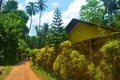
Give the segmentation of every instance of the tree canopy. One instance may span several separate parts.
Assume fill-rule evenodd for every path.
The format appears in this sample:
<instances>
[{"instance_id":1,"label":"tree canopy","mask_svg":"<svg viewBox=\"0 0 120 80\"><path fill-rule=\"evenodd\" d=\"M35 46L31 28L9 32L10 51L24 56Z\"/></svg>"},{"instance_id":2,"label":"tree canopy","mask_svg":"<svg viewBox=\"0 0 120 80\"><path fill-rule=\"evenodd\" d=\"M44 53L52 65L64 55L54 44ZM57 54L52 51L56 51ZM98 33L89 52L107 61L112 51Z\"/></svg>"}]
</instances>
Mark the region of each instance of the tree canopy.
<instances>
[{"instance_id":1,"label":"tree canopy","mask_svg":"<svg viewBox=\"0 0 120 80\"><path fill-rule=\"evenodd\" d=\"M80 19L86 21L95 23L109 26L119 28L120 26L120 16L119 18L120 10L119 12L120 6L119 8L120 4L119 5L120 1L118 0L86 0L87 4L86 2L86 5L83 5L80 11ZM95 16L92 16L93 15Z\"/></svg>"}]
</instances>

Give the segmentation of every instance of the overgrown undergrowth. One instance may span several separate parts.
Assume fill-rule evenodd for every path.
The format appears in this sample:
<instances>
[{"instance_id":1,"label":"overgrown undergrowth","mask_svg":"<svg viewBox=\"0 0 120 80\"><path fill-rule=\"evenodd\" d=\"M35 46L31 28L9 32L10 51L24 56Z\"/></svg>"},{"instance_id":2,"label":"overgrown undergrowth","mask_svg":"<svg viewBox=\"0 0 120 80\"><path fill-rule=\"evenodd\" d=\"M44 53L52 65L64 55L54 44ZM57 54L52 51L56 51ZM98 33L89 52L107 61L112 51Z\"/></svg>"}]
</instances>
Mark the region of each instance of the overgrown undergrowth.
<instances>
[{"instance_id":1,"label":"overgrown undergrowth","mask_svg":"<svg viewBox=\"0 0 120 80\"><path fill-rule=\"evenodd\" d=\"M4 80L5 76L7 76L9 73L11 69L11 66L3 66L1 70L0 68L1 73L0 76L0 80Z\"/></svg>"},{"instance_id":2,"label":"overgrown undergrowth","mask_svg":"<svg viewBox=\"0 0 120 80\"><path fill-rule=\"evenodd\" d=\"M42 68L38 68L41 66L43 67L42 69L46 69L58 76L59 76L63 79L61 80L118 80L120 79L119 75L120 75L120 40L118 39L114 39L116 40L111 40L103 42L103 45L100 45L98 49L94 48L96 46L100 44L101 43L93 44L95 45L90 45L88 46L92 46L93 49L89 49L85 51L84 49L82 52L83 46L86 50L85 43L83 44L85 45L79 45L80 43L73 46L71 42L70 41L66 41L60 44L61 45L56 48L57 47L51 47L47 46L43 48L39 49L35 49L33 52L32 58L33 64L39 66L39 67L35 69L38 70ZM88 52L91 50L92 50L92 53ZM77 45L77 48L75 47L76 48L73 47ZM46 80L50 80L52 79L48 79ZM50 72L49 76L51 74ZM54 80L53 78L52 80ZM101 42L101 39L100 40ZM95 50L97 51L94 51ZM88 54L85 54L86 53Z\"/></svg>"},{"instance_id":3,"label":"overgrown undergrowth","mask_svg":"<svg viewBox=\"0 0 120 80\"><path fill-rule=\"evenodd\" d=\"M55 75L55 74L47 70L40 66L32 65L31 66L32 70L36 73L39 78L39 75L41 79L42 77L42 80L61 80L56 76Z\"/></svg>"}]
</instances>

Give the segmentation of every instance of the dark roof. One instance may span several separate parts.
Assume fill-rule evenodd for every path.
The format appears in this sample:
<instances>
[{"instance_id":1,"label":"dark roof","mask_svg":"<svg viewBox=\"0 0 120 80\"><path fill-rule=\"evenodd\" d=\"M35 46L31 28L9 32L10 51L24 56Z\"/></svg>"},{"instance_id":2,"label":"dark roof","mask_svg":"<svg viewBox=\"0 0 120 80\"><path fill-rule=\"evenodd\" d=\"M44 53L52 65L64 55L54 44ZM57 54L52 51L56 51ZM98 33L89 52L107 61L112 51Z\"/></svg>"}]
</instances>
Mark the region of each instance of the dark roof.
<instances>
[{"instance_id":1,"label":"dark roof","mask_svg":"<svg viewBox=\"0 0 120 80\"><path fill-rule=\"evenodd\" d=\"M98 27L100 27L114 31L120 31L120 29L118 29L114 28L101 25L88 22L76 19L73 18L70 22L66 27L65 30L68 32L70 32L73 27L79 22L91 25Z\"/></svg>"}]
</instances>

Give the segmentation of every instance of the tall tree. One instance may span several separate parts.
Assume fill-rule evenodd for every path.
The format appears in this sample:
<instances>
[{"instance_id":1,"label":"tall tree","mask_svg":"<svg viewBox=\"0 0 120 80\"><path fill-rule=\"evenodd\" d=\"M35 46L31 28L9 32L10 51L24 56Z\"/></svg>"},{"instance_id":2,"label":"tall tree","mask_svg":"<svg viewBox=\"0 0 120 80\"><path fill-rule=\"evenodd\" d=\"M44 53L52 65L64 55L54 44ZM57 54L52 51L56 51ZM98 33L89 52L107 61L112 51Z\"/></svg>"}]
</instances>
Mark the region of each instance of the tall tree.
<instances>
[{"instance_id":1,"label":"tall tree","mask_svg":"<svg viewBox=\"0 0 120 80\"><path fill-rule=\"evenodd\" d=\"M30 32L32 24L32 16L36 14L38 12L36 4L32 2L29 2L27 6L26 5L26 10L27 12L30 16L31 17L30 24L29 32Z\"/></svg>"},{"instance_id":2,"label":"tall tree","mask_svg":"<svg viewBox=\"0 0 120 80\"><path fill-rule=\"evenodd\" d=\"M118 7L118 3L120 0L100 0L104 2L105 9L107 13L111 14L115 12L115 10L117 10L119 6Z\"/></svg>"},{"instance_id":3,"label":"tall tree","mask_svg":"<svg viewBox=\"0 0 120 80\"><path fill-rule=\"evenodd\" d=\"M51 31L53 34L53 41L54 39L53 43L56 45L63 41L63 31L64 31L63 27L62 16L60 11L59 8L56 8L54 12L54 14L51 26Z\"/></svg>"},{"instance_id":4,"label":"tall tree","mask_svg":"<svg viewBox=\"0 0 120 80\"><path fill-rule=\"evenodd\" d=\"M120 8L120 0L100 0L104 3L105 11L105 12L107 16L105 16L105 17L107 24L107 25L111 26L118 27L120 28L120 15L119 17L120 11L119 12Z\"/></svg>"},{"instance_id":5,"label":"tall tree","mask_svg":"<svg viewBox=\"0 0 120 80\"><path fill-rule=\"evenodd\" d=\"M4 52L1 54L5 56L5 60L2 62L6 61L11 63L15 61L16 61L17 54L15 53L17 53L17 49L19 45L19 40L22 39L22 32L23 28L22 28L25 24L22 20L20 16L19 17L16 13L12 12L10 12L6 14L3 14L1 18L3 19L0 19L0 50L1 50ZM3 20L5 21L2 21Z\"/></svg>"},{"instance_id":6,"label":"tall tree","mask_svg":"<svg viewBox=\"0 0 120 80\"><path fill-rule=\"evenodd\" d=\"M23 31L22 29L23 33L22 31L23 34L22 34L24 38L29 32L29 30L27 26L26 25L27 22L29 18L27 14L26 15L25 11L21 10L18 10L18 2L14 0L9 0L4 4L6 5L3 5L2 13L4 14L8 14L6 13L12 12L21 17L21 18L24 23L24 25L22 27Z\"/></svg>"},{"instance_id":7,"label":"tall tree","mask_svg":"<svg viewBox=\"0 0 120 80\"><path fill-rule=\"evenodd\" d=\"M38 48L45 47L43 46L49 45L49 37L50 33L49 32L49 24L48 23L44 23L43 26L42 25L40 31L39 29L35 29L37 30L38 42Z\"/></svg>"},{"instance_id":8,"label":"tall tree","mask_svg":"<svg viewBox=\"0 0 120 80\"><path fill-rule=\"evenodd\" d=\"M22 34L23 32L23 37L24 37L29 34L29 30L27 26L26 27L27 20L28 22L29 16L24 12L26 11L20 10L13 10L15 11L11 11L13 12L17 14L17 15L21 17L22 21L26 24L24 25L23 26L23 31Z\"/></svg>"},{"instance_id":9,"label":"tall tree","mask_svg":"<svg viewBox=\"0 0 120 80\"><path fill-rule=\"evenodd\" d=\"M41 21L41 17L42 13L47 7L45 4L46 1L44 0L38 0L37 5L38 5L39 13L39 29L40 31Z\"/></svg>"},{"instance_id":10,"label":"tall tree","mask_svg":"<svg viewBox=\"0 0 120 80\"><path fill-rule=\"evenodd\" d=\"M104 11L103 4L99 3L101 2L97 0L86 0L87 4L86 2L86 5L84 5L81 7L80 14L80 19L86 21L94 23L103 24L104 15ZM94 15L94 16L93 17L93 15Z\"/></svg>"},{"instance_id":11,"label":"tall tree","mask_svg":"<svg viewBox=\"0 0 120 80\"><path fill-rule=\"evenodd\" d=\"M64 26L61 25L63 25L61 12L60 12L59 8L57 8L54 10L54 14L51 26L54 27L59 28Z\"/></svg>"},{"instance_id":12,"label":"tall tree","mask_svg":"<svg viewBox=\"0 0 120 80\"><path fill-rule=\"evenodd\" d=\"M86 21L99 24L106 25L110 27L120 27L120 18L119 13L120 15L119 6L119 0L86 0L87 3L84 5L82 7L80 11L80 19Z\"/></svg>"},{"instance_id":13,"label":"tall tree","mask_svg":"<svg viewBox=\"0 0 120 80\"><path fill-rule=\"evenodd\" d=\"M3 7L3 13L7 13L14 10L17 10L18 6L18 2L14 0L8 0L4 6Z\"/></svg>"},{"instance_id":14,"label":"tall tree","mask_svg":"<svg viewBox=\"0 0 120 80\"><path fill-rule=\"evenodd\" d=\"M42 34L43 38L42 41L44 44L44 46L49 44L48 43L49 38L48 40L49 36L49 32L48 34L49 30L49 26L46 22L45 24L44 22L42 30Z\"/></svg>"},{"instance_id":15,"label":"tall tree","mask_svg":"<svg viewBox=\"0 0 120 80\"><path fill-rule=\"evenodd\" d=\"M38 48L38 37L36 36L26 36L26 42L29 47L29 48L34 49Z\"/></svg>"}]
</instances>

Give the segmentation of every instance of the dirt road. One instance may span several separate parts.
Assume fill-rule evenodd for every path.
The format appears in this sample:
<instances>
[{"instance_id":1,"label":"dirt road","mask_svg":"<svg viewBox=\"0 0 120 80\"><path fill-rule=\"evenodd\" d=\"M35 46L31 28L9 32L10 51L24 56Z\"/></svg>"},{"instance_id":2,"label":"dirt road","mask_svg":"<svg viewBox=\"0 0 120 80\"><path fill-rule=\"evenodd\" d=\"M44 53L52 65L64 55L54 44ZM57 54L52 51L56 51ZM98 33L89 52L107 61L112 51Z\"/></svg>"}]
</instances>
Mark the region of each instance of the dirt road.
<instances>
[{"instance_id":1,"label":"dirt road","mask_svg":"<svg viewBox=\"0 0 120 80\"><path fill-rule=\"evenodd\" d=\"M14 66L13 66L12 70L8 76L6 76L5 80L41 80L43 79L39 79L33 72L30 67L30 62L26 61L27 62L22 62Z\"/></svg>"}]
</instances>

